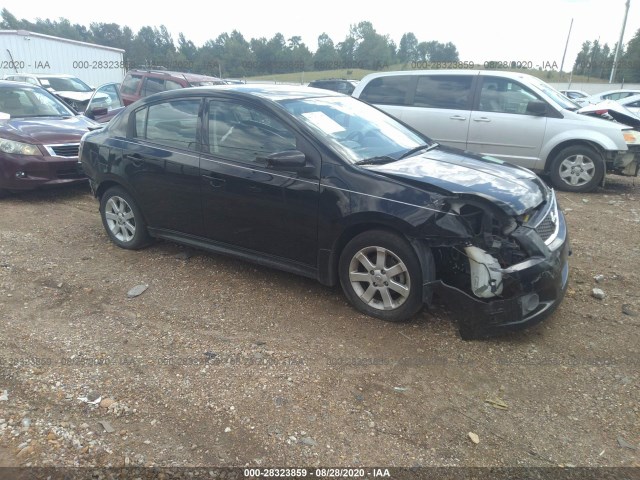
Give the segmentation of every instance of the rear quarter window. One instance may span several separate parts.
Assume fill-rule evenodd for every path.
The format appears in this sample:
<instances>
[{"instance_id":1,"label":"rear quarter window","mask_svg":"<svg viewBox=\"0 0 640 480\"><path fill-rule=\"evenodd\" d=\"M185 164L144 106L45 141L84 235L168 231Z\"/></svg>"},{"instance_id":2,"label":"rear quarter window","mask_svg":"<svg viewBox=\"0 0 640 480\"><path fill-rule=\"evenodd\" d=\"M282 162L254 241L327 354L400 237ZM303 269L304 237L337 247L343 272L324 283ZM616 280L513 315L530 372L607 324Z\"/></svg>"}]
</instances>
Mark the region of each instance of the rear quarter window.
<instances>
[{"instance_id":1,"label":"rear quarter window","mask_svg":"<svg viewBox=\"0 0 640 480\"><path fill-rule=\"evenodd\" d=\"M360 99L373 104L398 105L407 105L412 83L412 76L406 75L400 75L396 76L385 76L372 79L364 88L360 95Z\"/></svg>"}]
</instances>

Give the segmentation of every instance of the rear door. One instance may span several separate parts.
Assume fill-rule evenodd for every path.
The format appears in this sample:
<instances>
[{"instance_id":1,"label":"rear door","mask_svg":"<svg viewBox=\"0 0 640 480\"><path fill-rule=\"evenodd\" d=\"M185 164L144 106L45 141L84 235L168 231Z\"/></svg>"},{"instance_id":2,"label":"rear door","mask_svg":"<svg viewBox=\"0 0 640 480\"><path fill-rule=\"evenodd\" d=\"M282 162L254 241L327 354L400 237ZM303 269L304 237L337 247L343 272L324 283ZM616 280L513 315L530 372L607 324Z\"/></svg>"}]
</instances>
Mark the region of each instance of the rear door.
<instances>
[{"instance_id":1,"label":"rear door","mask_svg":"<svg viewBox=\"0 0 640 480\"><path fill-rule=\"evenodd\" d=\"M547 117L533 115L527 112L528 103L535 100L544 101L530 89L516 80L494 76L484 76L480 75L479 93L469 126L467 149L476 153L487 154L508 162L534 169L539 167L539 159L547 125Z\"/></svg>"},{"instance_id":2,"label":"rear door","mask_svg":"<svg viewBox=\"0 0 640 480\"><path fill-rule=\"evenodd\" d=\"M359 98L364 101L378 107L397 118L403 121L403 113L411 102L417 77L413 75L391 75L389 76L380 76L369 81L360 94Z\"/></svg>"},{"instance_id":3,"label":"rear door","mask_svg":"<svg viewBox=\"0 0 640 480\"><path fill-rule=\"evenodd\" d=\"M445 145L465 149L471 114L474 75L418 75L414 93L410 105L404 108L402 120L439 143Z\"/></svg>"},{"instance_id":4,"label":"rear door","mask_svg":"<svg viewBox=\"0 0 640 480\"><path fill-rule=\"evenodd\" d=\"M199 160L201 144L199 113L201 109L202 99L197 97L184 98L155 103L135 111L130 126L130 140L123 152L123 171L125 171L149 226L194 235L203 235L202 214L200 190Z\"/></svg>"}]
</instances>

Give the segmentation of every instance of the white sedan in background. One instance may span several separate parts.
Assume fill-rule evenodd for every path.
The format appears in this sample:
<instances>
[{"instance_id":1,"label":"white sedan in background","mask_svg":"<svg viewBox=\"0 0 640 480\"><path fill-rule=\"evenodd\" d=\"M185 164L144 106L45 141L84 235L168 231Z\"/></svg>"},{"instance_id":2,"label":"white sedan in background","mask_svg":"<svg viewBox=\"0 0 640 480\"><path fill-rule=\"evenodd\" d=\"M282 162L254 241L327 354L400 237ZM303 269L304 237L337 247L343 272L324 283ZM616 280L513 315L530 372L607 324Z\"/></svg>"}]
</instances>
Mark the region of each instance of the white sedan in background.
<instances>
[{"instance_id":1,"label":"white sedan in background","mask_svg":"<svg viewBox=\"0 0 640 480\"><path fill-rule=\"evenodd\" d=\"M602 102L608 100L618 101L634 95L640 94L640 90L622 89L618 89L616 90L612 90L601 92L586 98L589 104L597 104Z\"/></svg>"},{"instance_id":2,"label":"white sedan in background","mask_svg":"<svg viewBox=\"0 0 640 480\"><path fill-rule=\"evenodd\" d=\"M619 100L617 102L625 107L636 115L640 115L640 94L636 94Z\"/></svg>"}]
</instances>

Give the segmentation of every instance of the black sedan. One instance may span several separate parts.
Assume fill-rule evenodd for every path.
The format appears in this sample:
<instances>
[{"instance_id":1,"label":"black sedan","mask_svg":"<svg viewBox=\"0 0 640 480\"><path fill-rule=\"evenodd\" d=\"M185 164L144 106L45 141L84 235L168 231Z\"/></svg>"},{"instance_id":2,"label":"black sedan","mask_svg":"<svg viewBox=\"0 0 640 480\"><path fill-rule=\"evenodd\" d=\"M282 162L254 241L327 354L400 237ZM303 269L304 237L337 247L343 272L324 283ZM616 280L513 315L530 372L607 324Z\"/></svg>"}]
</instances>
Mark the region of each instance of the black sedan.
<instances>
[{"instance_id":1,"label":"black sedan","mask_svg":"<svg viewBox=\"0 0 640 480\"><path fill-rule=\"evenodd\" d=\"M103 224L113 243L130 250L143 247L157 237L311 277L328 286L340 283L347 298L360 312L389 321L407 321L436 296L450 305L457 318L463 338L472 338L529 326L550 315L562 300L567 284L569 247L565 222L553 192L529 170L440 146L381 111L348 96L302 87L237 85L176 90L153 95L128 107L104 129L84 135L81 147L81 162L100 205Z\"/></svg>"}]
</instances>

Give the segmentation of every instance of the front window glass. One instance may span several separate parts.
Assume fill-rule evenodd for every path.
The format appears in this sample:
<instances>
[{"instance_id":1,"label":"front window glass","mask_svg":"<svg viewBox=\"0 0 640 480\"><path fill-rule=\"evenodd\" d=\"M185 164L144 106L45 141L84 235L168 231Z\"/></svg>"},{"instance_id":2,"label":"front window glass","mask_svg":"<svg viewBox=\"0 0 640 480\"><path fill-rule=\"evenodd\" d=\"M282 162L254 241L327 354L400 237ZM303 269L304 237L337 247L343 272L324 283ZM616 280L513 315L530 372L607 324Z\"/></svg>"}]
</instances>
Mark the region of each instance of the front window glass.
<instances>
[{"instance_id":1,"label":"front window glass","mask_svg":"<svg viewBox=\"0 0 640 480\"><path fill-rule=\"evenodd\" d=\"M87 109L106 108L110 111L122 107L123 105L117 90L117 84L109 84L99 88L94 94Z\"/></svg>"},{"instance_id":2,"label":"front window glass","mask_svg":"<svg viewBox=\"0 0 640 480\"><path fill-rule=\"evenodd\" d=\"M569 110L575 110L579 108L577 104L570 100L565 96L545 82L536 78L530 78L530 83L541 92L552 99L554 102L563 108Z\"/></svg>"},{"instance_id":3,"label":"front window glass","mask_svg":"<svg viewBox=\"0 0 640 480\"><path fill-rule=\"evenodd\" d=\"M1 112L10 114L12 118L21 117L60 116L72 116L73 114L65 105L48 92L39 87L32 89L28 88L0 88L0 110Z\"/></svg>"},{"instance_id":4,"label":"front window glass","mask_svg":"<svg viewBox=\"0 0 640 480\"><path fill-rule=\"evenodd\" d=\"M404 126L391 117L368 105L353 98L336 96L285 100L278 102L287 110L298 119L309 127L324 141L348 161L356 162L377 157L388 157L392 160L397 159L411 150L422 145L429 144L430 140Z\"/></svg>"},{"instance_id":5,"label":"front window glass","mask_svg":"<svg viewBox=\"0 0 640 480\"><path fill-rule=\"evenodd\" d=\"M540 100L530 89L513 80L495 77L485 77L483 80L479 103L479 110L489 112L494 112L516 114L527 114L527 107L530 101Z\"/></svg>"},{"instance_id":6,"label":"front window glass","mask_svg":"<svg viewBox=\"0 0 640 480\"><path fill-rule=\"evenodd\" d=\"M296 149L296 136L276 118L261 110L251 107L228 102L212 101L209 104L208 130L209 152L215 155L243 162L263 164L262 158L278 152Z\"/></svg>"}]
</instances>

